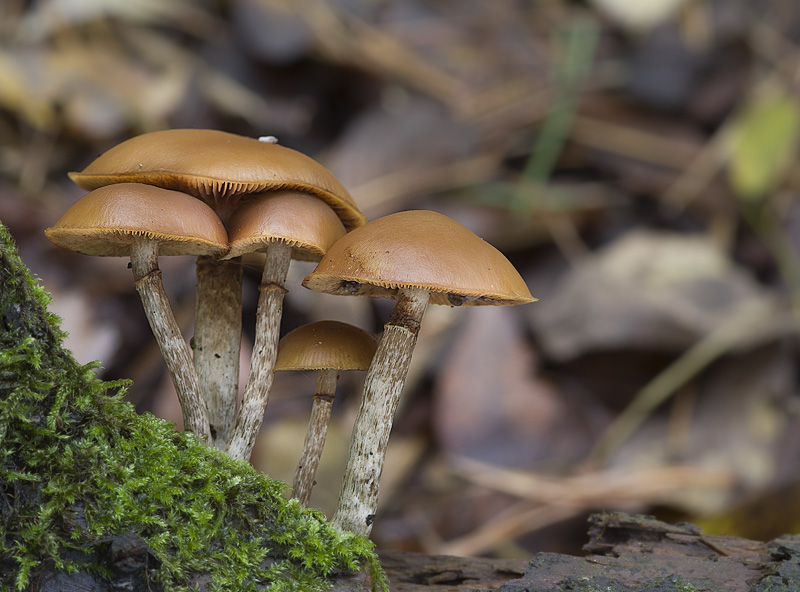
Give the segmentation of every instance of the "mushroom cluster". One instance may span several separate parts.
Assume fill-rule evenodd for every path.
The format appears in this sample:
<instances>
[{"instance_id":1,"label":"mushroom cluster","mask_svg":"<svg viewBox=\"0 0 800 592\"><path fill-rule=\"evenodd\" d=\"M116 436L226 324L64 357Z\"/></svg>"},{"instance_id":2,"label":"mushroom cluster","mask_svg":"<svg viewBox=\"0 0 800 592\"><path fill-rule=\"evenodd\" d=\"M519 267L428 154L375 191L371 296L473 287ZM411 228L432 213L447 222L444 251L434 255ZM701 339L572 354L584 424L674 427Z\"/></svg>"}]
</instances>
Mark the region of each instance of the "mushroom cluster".
<instances>
[{"instance_id":1,"label":"mushroom cluster","mask_svg":"<svg viewBox=\"0 0 800 592\"><path fill-rule=\"evenodd\" d=\"M367 222L347 191L328 170L309 157L277 144L272 137L257 140L215 130L175 129L138 135L104 152L82 171L68 176L87 193L44 233L56 245L91 255L130 256L136 284L150 324L175 385L181 405L186 429L237 459L248 459L264 417L276 357L286 273L291 259L317 260L347 230ZM158 255L197 254L197 295L193 353L181 335L164 292L157 264ZM261 251L267 253L257 310L256 338L251 361L251 372L237 413L242 316L241 255Z\"/></svg>"},{"instance_id":2,"label":"mushroom cluster","mask_svg":"<svg viewBox=\"0 0 800 592\"><path fill-rule=\"evenodd\" d=\"M460 224L446 216L432 211L417 210L400 212L377 219L348 233L331 246L316 268L302 283L305 287L328 294L382 296L393 298L395 305L380 337L375 355L366 375L361 402L352 433L349 453L333 523L339 528L368 536L375 516L381 475L391 428L427 304L462 306L522 304L535 301L523 279L504 255Z\"/></svg>"},{"instance_id":3,"label":"mushroom cluster","mask_svg":"<svg viewBox=\"0 0 800 592\"><path fill-rule=\"evenodd\" d=\"M293 485L293 495L308 505L334 399L339 370L368 370L333 522L338 528L368 537L374 520L382 470L390 432L425 309L430 304L460 306L520 304L535 301L521 277L502 254L454 220L432 211L404 211L368 222L347 191L330 172L308 156L276 144L273 137L252 139L213 130L169 130L136 136L105 152L79 173L71 173L69 178L88 191L45 235L57 245L90 255L130 257L137 291L178 393L186 429L237 459L249 459L263 421L275 370L313 370L319 372L309 426ZM298 328L278 341L287 272L291 259L319 262L315 270L302 281L305 287L322 293L390 297L396 304L378 340L361 329L330 320ZM158 255L197 255L197 295L194 346L190 349L177 326L161 282ZM241 340L241 256L255 252L265 253L250 373L239 404L239 347Z\"/></svg>"}]
</instances>

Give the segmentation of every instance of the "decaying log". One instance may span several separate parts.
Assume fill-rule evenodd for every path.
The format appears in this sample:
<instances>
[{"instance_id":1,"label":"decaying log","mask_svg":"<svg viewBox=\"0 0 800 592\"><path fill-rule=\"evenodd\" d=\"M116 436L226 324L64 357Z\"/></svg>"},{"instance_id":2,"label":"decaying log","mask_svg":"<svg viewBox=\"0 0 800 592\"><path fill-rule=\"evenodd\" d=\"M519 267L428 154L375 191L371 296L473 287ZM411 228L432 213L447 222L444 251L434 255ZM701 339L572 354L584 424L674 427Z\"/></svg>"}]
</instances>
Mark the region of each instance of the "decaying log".
<instances>
[{"instance_id":1,"label":"decaying log","mask_svg":"<svg viewBox=\"0 0 800 592\"><path fill-rule=\"evenodd\" d=\"M800 536L787 536L767 543L724 535L704 535L696 526L689 524L670 525L650 517L616 513L595 515L590 518L589 541L584 548L588 554L580 557L551 553L538 553L531 561L427 555L396 551L380 552L381 562L389 577L392 592L472 592L486 590L502 592L686 592L705 591L732 592L795 592L800 589ZM48 591L119 590L121 584L131 590L149 590L143 574L152 559L141 544L132 547L127 538L123 546L111 540L107 546L109 565L116 575L109 580L101 580L89 573L68 576L54 572L40 575L35 589ZM332 590L339 592L363 592L369 585L362 573L332 581ZM208 589L198 582L200 591Z\"/></svg>"},{"instance_id":2,"label":"decaying log","mask_svg":"<svg viewBox=\"0 0 800 592\"><path fill-rule=\"evenodd\" d=\"M614 513L593 515L590 519L589 542L583 547L588 555L579 557L550 553L538 553L531 561L515 560L471 559L392 552L381 553L382 563L388 574L393 592L468 592L491 589L500 592L559 592L564 591L599 592L683 592L706 591L733 592L787 592L800 590L800 535L783 537L767 543L730 536L703 534L697 526L685 523L671 525L650 517Z\"/></svg>"}]
</instances>

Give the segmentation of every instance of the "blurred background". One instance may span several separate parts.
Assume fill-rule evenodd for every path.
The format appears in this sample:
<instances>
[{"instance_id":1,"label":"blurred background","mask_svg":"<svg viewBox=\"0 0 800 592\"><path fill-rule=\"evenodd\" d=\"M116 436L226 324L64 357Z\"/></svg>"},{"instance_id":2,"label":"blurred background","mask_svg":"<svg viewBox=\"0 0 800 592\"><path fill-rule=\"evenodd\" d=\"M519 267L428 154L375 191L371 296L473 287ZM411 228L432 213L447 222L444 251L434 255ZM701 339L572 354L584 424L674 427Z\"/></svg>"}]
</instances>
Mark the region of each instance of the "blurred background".
<instances>
[{"instance_id":1,"label":"blurred background","mask_svg":"<svg viewBox=\"0 0 800 592\"><path fill-rule=\"evenodd\" d=\"M537 551L581 552L588 513L607 510L651 513L669 521L692 520L710 531L765 539L800 530L800 410L797 369L800 304L800 177L795 166L800 120L800 3L794 0L484 1L472 0L1 0L0 5L0 218L18 242L23 258L51 293L79 362L101 361L103 378L133 378L128 397L138 408L181 423L177 399L144 317L126 260L80 256L51 246L42 233L84 192L66 179L103 151L133 135L171 127L215 128L254 137L268 135L319 160L335 173L370 219L405 209L426 208L450 215L505 252L540 301L521 307L429 308L393 433L373 536L379 547L438 553L526 557ZM302 446L316 378L309 373L279 373L252 463L273 477L290 481ZM299 285L313 265L292 262L282 332L314 320L338 319L378 333L392 308L389 300L315 295ZM343 374L312 505L333 512L363 373ZM191 258L162 258L163 279L187 339L193 332L194 266ZM245 271L242 373L246 379L259 275L256 267Z\"/></svg>"}]
</instances>

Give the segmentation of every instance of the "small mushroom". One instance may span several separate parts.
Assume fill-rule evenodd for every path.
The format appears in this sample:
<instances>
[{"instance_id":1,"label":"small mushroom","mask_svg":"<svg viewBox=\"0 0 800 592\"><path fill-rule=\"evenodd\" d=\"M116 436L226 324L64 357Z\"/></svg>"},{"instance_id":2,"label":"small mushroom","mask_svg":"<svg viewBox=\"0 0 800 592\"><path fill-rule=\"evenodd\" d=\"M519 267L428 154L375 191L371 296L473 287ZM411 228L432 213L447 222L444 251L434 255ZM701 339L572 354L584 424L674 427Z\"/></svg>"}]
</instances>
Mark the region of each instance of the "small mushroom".
<instances>
[{"instance_id":1,"label":"small mushroom","mask_svg":"<svg viewBox=\"0 0 800 592\"><path fill-rule=\"evenodd\" d=\"M329 247L347 231L333 209L321 200L306 194L289 191L273 191L255 195L243 200L228 222L231 249L226 257L236 257L253 252L266 252L266 257L261 280L250 373L242 397L242 404L226 450L232 458L248 460L262 424L272 382L274 366L277 353L286 277L291 258L317 262Z\"/></svg>"},{"instance_id":2,"label":"small mushroom","mask_svg":"<svg viewBox=\"0 0 800 592\"><path fill-rule=\"evenodd\" d=\"M158 255L204 255L219 256L228 251L226 231L218 217L209 206L186 194L143 184L123 183L96 189L81 198L45 233L49 240L61 247L89 255L130 257L136 288L140 295L146 315L172 378L181 404L186 429L210 443L210 432L205 402L201 397L197 377L192 366L190 351L180 332L162 284L158 261Z\"/></svg>"},{"instance_id":3,"label":"small mushroom","mask_svg":"<svg viewBox=\"0 0 800 592\"><path fill-rule=\"evenodd\" d=\"M75 183L88 191L105 185L127 182L146 183L191 194L209 204L226 224L243 199L252 193L289 189L317 197L334 209L347 228L363 225L366 220L347 191L327 169L308 156L278 144L271 135L256 139L215 130L201 129L170 129L134 136L104 152L82 171L68 174ZM215 445L221 449L227 447L235 422L238 393L242 306L241 295L242 266L236 257L221 262L212 257L200 256L197 261L197 308L194 342L194 364L208 405Z\"/></svg>"},{"instance_id":4,"label":"small mushroom","mask_svg":"<svg viewBox=\"0 0 800 592\"><path fill-rule=\"evenodd\" d=\"M376 349L377 341L371 334L350 324L337 321L320 321L301 326L285 335L280 341L275 370L317 370L317 386L313 399L311 415L303 449L293 481L293 497L297 497L303 506L308 506L326 436L335 394L339 370L367 370Z\"/></svg>"},{"instance_id":5,"label":"small mushroom","mask_svg":"<svg viewBox=\"0 0 800 592\"><path fill-rule=\"evenodd\" d=\"M456 306L521 304L534 301L524 281L505 256L460 224L444 215L429 211L406 211L379 218L347 234L331 247L316 268L302 283L306 287L323 293L393 297L395 306L379 340L378 347L365 379L362 401L355 421L349 454L333 524L340 528L368 537L376 511L380 478L391 428L423 315L428 303Z\"/></svg>"}]
</instances>

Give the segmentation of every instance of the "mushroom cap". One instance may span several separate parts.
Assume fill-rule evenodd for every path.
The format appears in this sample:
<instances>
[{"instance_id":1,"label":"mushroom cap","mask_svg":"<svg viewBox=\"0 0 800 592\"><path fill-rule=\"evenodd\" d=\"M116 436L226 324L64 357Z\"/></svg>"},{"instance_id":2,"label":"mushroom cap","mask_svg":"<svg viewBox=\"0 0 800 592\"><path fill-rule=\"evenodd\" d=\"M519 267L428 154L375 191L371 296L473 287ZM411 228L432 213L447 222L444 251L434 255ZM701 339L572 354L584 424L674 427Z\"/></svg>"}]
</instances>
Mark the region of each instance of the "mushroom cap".
<instances>
[{"instance_id":1,"label":"mushroom cap","mask_svg":"<svg viewBox=\"0 0 800 592\"><path fill-rule=\"evenodd\" d=\"M333 243L346 234L345 228L333 209L320 199L307 194L290 191L278 191L256 194L248 197L242 201L227 223L231 249L225 258L231 258L266 248L270 242L283 241L289 244L293 249L292 257L299 260L318 261Z\"/></svg>"},{"instance_id":2,"label":"mushroom cap","mask_svg":"<svg viewBox=\"0 0 800 592\"><path fill-rule=\"evenodd\" d=\"M92 190L105 185L126 182L146 183L185 192L204 200L226 217L235 207L238 195L269 190L290 189L317 196L333 208L348 229L363 225L367 220L350 195L329 170L308 156L277 144L216 130L196 129L170 129L143 134L129 139L113 147L99 156L82 171L69 173L69 177L83 189Z\"/></svg>"},{"instance_id":3,"label":"mushroom cap","mask_svg":"<svg viewBox=\"0 0 800 592\"><path fill-rule=\"evenodd\" d=\"M459 305L506 305L527 303L535 300L521 276L503 254L459 223L440 213L422 210L395 213L375 220L348 233L331 247L313 272L304 279L303 286L324 293L394 297L402 287L429 290L432 304Z\"/></svg>"},{"instance_id":4,"label":"mushroom cap","mask_svg":"<svg viewBox=\"0 0 800 592\"><path fill-rule=\"evenodd\" d=\"M325 369L348 370L367 370L378 346L376 338L368 332L349 324L337 321L320 321L307 324L297 328L285 335L280 341L275 367L276 370L320 370Z\"/></svg>"},{"instance_id":5,"label":"mushroom cap","mask_svg":"<svg viewBox=\"0 0 800 592\"><path fill-rule=\"evenodd\" d=\"M99 188L87 194L73 204L53 226L45 230L46 237L60 247L90 255L109 256L129 256L132 244L136 238L144 236L159 241L159 255L219 255L228 251L228 243L225 228L214 211L206 204L187 194L144 184L122 183Z\"/></svg>"}]
</instances>

